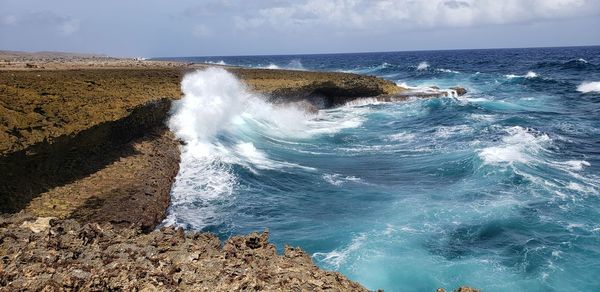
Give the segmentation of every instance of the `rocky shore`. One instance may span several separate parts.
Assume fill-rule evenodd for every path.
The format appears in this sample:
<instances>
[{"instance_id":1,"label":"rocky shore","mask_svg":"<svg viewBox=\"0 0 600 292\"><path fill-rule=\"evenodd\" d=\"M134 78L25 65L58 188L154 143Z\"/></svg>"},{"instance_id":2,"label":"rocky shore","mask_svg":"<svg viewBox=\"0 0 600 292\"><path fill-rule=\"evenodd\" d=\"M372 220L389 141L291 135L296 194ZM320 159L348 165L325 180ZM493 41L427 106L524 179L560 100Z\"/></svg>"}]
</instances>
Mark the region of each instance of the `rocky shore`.
<instances>
[{"instance_id":1,"label":"rocky shore","mask_svg":"<svg viewBox=\"0 0 600 292\"><path fill-rule=\"evenodd\" d=\"M189 232L170 228L155 229L165 216L171 186L179 168L179 143L165 126L172 101L181 98L180 80L188 72L202 68L206 65L119 59L100 56L37 54L2 52L0 56L0 279L0 290L103 290L174 289L193 290L204 289L221 291L242 290L312 290L365 291L363 287L339 274L318 269L300 248L286 248L283 255L277 254L266 233L231 238L223 244L213 235ZM411 92L379 78L354 74L237 68L227 67L229 71L241 78L251 90L260 93L275 103L294 102L313 110L346 104L358 99L371 98L383 101L397 101L412 97L431 97L447 95L448 91Z\"/></svg>"},{"instance_id":2,"label":"rocky shore","mask_svg":"<svg viewBox=\"0 0 600 292\"><path fill-rule=\"evenodd\" d=\"M283 254L277 254L275 247L268 242L268 232L258 233L229 238L222 246L218 237L207 233L185 232L180 229L164 228L145 234L130 228L116 228L110 224L82 224L76 220L46 220L21 214L0 221L0 257L2 261L0 272L0 287L9 291L21 290L44 291L87 290L100 291L113 290L136 291L140 290L191 291L312 291L319 290L342 291L367 291L365 288L336 272L323 271L315 266L309 256L299 248L285 247Z\"/></svg>"}]
</instances>

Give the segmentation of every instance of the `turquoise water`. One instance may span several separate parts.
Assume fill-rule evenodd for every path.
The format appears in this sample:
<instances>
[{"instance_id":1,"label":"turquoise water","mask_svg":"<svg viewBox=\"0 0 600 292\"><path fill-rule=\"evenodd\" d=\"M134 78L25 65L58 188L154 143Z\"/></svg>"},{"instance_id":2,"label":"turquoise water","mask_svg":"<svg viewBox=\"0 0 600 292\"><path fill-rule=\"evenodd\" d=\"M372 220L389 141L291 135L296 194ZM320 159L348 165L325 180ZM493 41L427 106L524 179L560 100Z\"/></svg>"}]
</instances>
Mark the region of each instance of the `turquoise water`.
<instances>
[{"instance_id":1,"label":"turquoise water","mask_svg":"<svg viewBox=\"0 0 600 292\"><path fill-rule=\"evenodd\" d=\"M379 76L409 87L463 85L470 92L462 98L413 99L397 103L361 103L310 114L293 107L276 107L244 89L244 85L223 70L213 69L188 76L182 85L186 96L174 109L170 126L187 144L183 149L181 170L172 193L172 203L166 223L216 233L222 238L268 228L274 244L302 246L322 268L339 271L369 288L390 291L433 291L438 287L452 288L467 284L489 291L600 291L600 47L453 51L284 56L184 58L188 61L223 63L242 66L354 72Z\"/></svg>"}]
</instances>

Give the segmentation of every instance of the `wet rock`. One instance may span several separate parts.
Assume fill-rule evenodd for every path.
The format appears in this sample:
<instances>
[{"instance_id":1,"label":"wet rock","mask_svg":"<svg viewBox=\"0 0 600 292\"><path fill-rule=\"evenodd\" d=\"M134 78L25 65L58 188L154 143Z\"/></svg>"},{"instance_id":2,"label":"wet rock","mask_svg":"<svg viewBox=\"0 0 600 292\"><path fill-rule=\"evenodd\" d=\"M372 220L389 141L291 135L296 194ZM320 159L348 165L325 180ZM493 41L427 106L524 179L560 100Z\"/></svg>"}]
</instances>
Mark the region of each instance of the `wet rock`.
<instances>
[{"instance_id":1,"label":"wet rock","mask_svg":"<svg viewBox=\"0 0 600 292\"><path fill-rule=\"evenodd\" d=\"M455 290L455 292L481 292L481 290L466 286L462 286Z\"/></svg>"},{"instance_id":2,"label":"wet rock","mask_svg":"<svg viewBox=\"0 0 600 292\"><path fill-rule=\"evenodd\" d=\"M465 88L461 87L452 87L448 89L454 90L457 94L458 96L462 96L466 94L467 92L467 90Z\"/></svg>"}]
</instances>

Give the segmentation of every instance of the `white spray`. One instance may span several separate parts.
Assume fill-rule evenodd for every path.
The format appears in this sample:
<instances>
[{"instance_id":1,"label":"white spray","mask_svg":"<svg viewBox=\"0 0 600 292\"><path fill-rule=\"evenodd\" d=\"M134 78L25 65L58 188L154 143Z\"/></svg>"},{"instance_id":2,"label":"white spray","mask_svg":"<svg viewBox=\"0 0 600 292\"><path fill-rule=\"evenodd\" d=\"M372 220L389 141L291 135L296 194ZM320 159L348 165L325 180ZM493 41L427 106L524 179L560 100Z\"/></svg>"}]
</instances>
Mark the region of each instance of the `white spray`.
<instances>
[{"instance_id":1,"label":"white spray","mask_svg":"<svg viewBox=\"0 0 600 292\"><path fill-rule=\"evenodd\" d=\"M299 168L310 171L314 169L291 163L272 159L262 150L253 143L259 141L265 136L280 139L302 139L315 135L338 131L342 128L359 126L355 123L347 124L340 121L329 121L321 116L315 116L292 106L278 106L268 103L260 96L249 92L245 85L232 74L221 68L209 68L185 75L181 87L184 97L179 101L175 102L172 110L173 114L168 123L169 128L186 144L182 148L180 171L172 190L172 206L166 224L178 224L178 216L185 216L181 210L192 203L206 206L201 213L195 212L194 218L185 218L184 222L192 224L197 228L202 228L212 220L216 220L213 200L227 200L234 192L238 180L232 170L232 165L240 165L257 174L261 170L284 170L290 168ZM221 134L229 136L226 143L219 139ZM353 121L345 117L341 117L342 121Z\"/></svg>"}]
</instances>

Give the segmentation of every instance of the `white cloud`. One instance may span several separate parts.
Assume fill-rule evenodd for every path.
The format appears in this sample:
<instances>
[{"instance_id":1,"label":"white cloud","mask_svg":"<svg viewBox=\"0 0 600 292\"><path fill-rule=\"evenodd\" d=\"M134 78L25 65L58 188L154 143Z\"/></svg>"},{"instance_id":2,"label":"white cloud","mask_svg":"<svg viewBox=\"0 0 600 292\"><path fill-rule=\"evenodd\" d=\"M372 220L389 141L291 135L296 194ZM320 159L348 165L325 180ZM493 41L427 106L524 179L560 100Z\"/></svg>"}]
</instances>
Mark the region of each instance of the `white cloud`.
<instances>
[{"instance_id":1,"label":"white cloud","mask_svg":"<svg viewBox=\"0 0 600 292\"><path fill-rule=\"evenodd\" d=\"M41 10L43 11L31 11L27 13L18 15L18 17L14 15L7 15L2 17L2 24L9 25L15 27L27 27L39 29L51 29L63 36L68 36L78 32L80 25L80 19L58 14L51 11Z\"/></svg>"},{"instance_id":2,"label":"white cloud","mask_svg":"<svg viewBox=\"0 0 600 292\"><path fill-rule=\"evenodd\" d=\"M17 23L17 17L13 15L7 15L2 18L2 23L4 23L6 25L13 25Z\"/></svg>"},{"instance_id":3,"label":"white cloud","mask_svg":"<svg viewBox=\"0 0 600 292\"><path fill-rule=\"evenodd\" d=\"M193 35L200 38L204 38L208 37L212 35L212 30L208 27L202 24L198 24L193 27L192 32Z\"/></svg>"},{"instance_id":4,"label":"white cloud","mask_svg":"<svg viewBox=\"0 0 600 292\"><path fill-rule=\"evenodd\" d=\"M410 0L334 0L330 1L312 0L304 0L295 2L278 2L269 7L263 8L250 15L235 17L235 27L240 30L261 27L269 27L280 30L289 31L325 30L340 31L362 31L373 33L379 31L419 29L425 29L437 27L465 27L488 24L524 23L555 19L565 19L600 14L600 1L594 0L435 0L420 1Z\"/></svg>"},{"instance_id":5,"label":"white cloud","mask_svg":"<svg viewBox=\"0 0 600 292\"><path fill-rule=\"evenodd\" d=\"M68 36L78 31L79 29L79 24L81 22L77 19L69 19L69 20L62 22L64 23L59 24L58 28L60 33L65 36Z\"/></svg>"}]
</instances>

